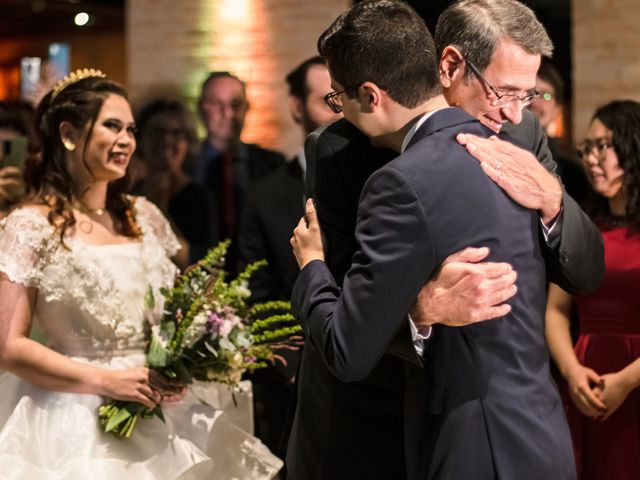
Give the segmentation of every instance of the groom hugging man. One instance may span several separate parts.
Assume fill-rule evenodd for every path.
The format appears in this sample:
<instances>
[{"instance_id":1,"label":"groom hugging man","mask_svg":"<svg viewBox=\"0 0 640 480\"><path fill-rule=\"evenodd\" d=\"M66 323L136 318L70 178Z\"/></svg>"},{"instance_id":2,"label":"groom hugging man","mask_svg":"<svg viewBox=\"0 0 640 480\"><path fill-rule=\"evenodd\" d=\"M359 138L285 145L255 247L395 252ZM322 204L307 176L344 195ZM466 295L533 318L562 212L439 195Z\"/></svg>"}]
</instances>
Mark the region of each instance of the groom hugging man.
<instances>
[{"instance_id":1,"label":"groom hugging man","mask_svg":"<svg viewBox=\"0 0 640 480\"><path fill-rule=\"evenodd\" d=\"M540 243L539 213L513 202L456 140L458 133L471 133L487 139L493 132L465 112L448 106L441 94L434 44L421 18L403 2L385 0L359 3L340 16L319 40L319 49L330 70L334 92L329 98L348 120L369 137L373 145L396 151L401 155L371 175L360 198L356 231L357 251L340 290L326 265L314 206L307 204L308 226L301 222L291 240L301 271L293 292L293 305L304 326L308 344L321 353L331 371L341 380L354 381L368 375L389 347L396 333L412 321L407 314L421 289L449 255L468 246L489 247L491 260L510 263L518 273L517 291L504 317L462 328L436 327L426 342L425 370L427 393L422 402L423 411L415 415L416 437L409 439L418 458L407 458L410 477L465 479L573 479L575 475L570 440L560 400L548 372L548 356L544 340L544 312L546 297L546 270Z\"/></svg>"}]
</instances>

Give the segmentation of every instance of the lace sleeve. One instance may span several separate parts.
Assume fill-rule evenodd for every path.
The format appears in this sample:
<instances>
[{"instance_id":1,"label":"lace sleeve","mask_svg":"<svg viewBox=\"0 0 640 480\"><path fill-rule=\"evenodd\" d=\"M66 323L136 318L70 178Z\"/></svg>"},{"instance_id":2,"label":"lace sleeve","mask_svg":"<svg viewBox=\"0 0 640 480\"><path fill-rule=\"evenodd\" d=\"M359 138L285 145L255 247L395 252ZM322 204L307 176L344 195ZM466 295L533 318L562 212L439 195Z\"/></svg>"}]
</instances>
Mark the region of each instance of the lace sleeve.
<instances>
[{"instance_id":1,"label":"lace sleeve","mask_svg":"<svg viewBox=\"0 0 640 480\"><path fill-rule=\"evenodd\" d=\"M135 205L138 220L145 236L151 234L155 236L162 246L168 257L173 257L181 247L175 234L166 218L158 208L158 207L144 197L135 197Z\"/></svg>"},{"instance_id":2,"label":"lace sleeve","mask_svg":"<svg viewBox=\"0 0 640 480\"><path fill-rule=\"evenodd\" d=\"M54 230L45 217L36 208L21 208L14 211L7 217L0 222L0 271L7 275L10 280L28 286L39 286L40 273L48 249L53 246L52 237Z\"/></svg>"}]
</instances>

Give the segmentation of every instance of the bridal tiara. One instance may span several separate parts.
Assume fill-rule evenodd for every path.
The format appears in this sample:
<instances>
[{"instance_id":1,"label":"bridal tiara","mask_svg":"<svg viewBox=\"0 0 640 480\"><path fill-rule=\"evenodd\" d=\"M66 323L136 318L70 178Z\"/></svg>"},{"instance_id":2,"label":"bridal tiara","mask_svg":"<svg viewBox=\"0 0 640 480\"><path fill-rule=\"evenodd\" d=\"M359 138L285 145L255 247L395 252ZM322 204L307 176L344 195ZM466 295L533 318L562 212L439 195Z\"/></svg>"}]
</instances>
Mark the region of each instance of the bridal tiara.
<instances>
[{"instance_id":1,"label":"bridal tiara","mask_svg":"<svg viewBox=\"0 0 640 480\"><path fill-rule=\"evenodd\" d=\"M53 89L51 100L52 100L62 91L67 87L75 83L84 79L94 77L101 78L105 78L106 76L101 70L90 68L85 68L83 69L79 69L67 75L56 83Z\"/></svg>"}]
</instances>

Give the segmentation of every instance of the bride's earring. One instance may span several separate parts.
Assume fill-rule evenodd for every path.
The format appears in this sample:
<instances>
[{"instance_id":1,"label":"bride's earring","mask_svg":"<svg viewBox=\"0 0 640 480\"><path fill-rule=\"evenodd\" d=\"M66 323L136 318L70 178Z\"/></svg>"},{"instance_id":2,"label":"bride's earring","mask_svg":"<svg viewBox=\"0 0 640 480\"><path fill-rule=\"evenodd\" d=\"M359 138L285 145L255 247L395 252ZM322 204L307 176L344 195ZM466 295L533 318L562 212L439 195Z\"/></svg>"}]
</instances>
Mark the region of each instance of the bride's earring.
<instances>
[{"instance_id":1,"label":"bride's earring","mask_svg":"<svg viewBox=\"0 0 640 480\"><path fill-rule=\"evenodd\" d=\"M75 150L76 146L71 140L65 139L67 140L63 140L63 144L66 150L72 152Z\"/></svg>"}]
</instances>

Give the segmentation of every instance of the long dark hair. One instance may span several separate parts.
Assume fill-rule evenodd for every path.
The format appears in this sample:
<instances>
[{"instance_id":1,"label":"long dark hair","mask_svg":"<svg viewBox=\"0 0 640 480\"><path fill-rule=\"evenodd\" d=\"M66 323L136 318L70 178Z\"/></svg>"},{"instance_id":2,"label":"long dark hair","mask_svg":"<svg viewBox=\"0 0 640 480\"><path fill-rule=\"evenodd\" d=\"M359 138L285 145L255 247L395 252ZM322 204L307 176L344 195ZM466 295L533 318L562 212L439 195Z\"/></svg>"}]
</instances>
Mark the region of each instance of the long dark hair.
<instances>
[{"instance_id":1,"label":"long dark hair","mask_svg":"<svg viewBox=\"0 0 640 480\"><path fill-rule=\"evenodd\" d=\"M599 195L594 195L586 204L585 208L597 222L607 227L623 224L629 225L635 232L640 231L640 103L630 100L617 100L609 103L597 109L592 118L592 123L596 118L603 123L612 133L612 143L620 166L624 172L623 189L626 199L626 214L623 220L612 215L607 201Z\"/></svg>"},{"instance_id":2,"label":"long dark hair","mask_svg":"<svg viewBox=\"0 0 640 480\"><path fill-rule=\"evenodd\" d=\"M30 201L49 206L48 220L59 232L61 240L64 245L64 235L76 222L72 209L73 199L83 195L76 182L67 169L65 151L59 131L59 127L62 122L69 122L80 132L88 126L82 160L89 171L91 171L86 162L86 151L91 139L95 122L106 98L112 93L128 99L126 92L122 86L106 78L98 77L89 77L70 84L56 94L49 92L39 104L36 110L36 126L42 151L28 159L25 168L25 177ZM125 193L127 185L127 176L108 184L106 208L113 216L115 226L119 233L125 236L136 238L140 236L141 232L135 220L133 203Z\"/></svg>"}]
</instances>

